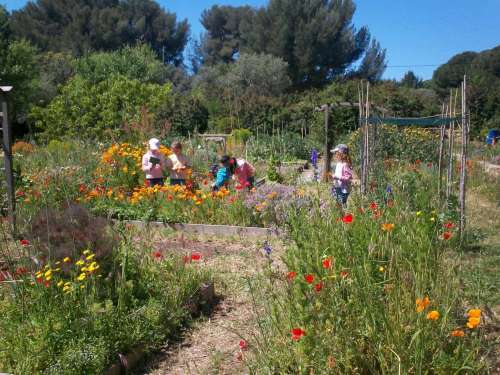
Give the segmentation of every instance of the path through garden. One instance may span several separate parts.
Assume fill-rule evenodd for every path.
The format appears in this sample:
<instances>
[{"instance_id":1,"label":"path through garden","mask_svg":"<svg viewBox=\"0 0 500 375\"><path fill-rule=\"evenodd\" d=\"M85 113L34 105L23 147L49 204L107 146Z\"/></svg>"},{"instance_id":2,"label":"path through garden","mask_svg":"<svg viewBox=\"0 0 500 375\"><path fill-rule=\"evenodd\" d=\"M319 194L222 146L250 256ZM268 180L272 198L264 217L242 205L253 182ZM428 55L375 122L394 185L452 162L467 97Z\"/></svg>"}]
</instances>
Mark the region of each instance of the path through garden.
<instances>
[{"instance_id":1,"label":"path through garden","mask_svg":"<svg viewBox=\"0 0 500 375\"><path fill-rule=\"evenodd\" d=\"M219 300L210 316L202 318L186 331L179 342L165 345L161 352L152 358L147 365L137 371L138 374L162 375L167 374L246 374L246 369L242 362L241 353L245 356L245 351L240 351L240 341L253 336L256 328L256 315L249 288L249 281L257 281L269 267L281 268L279 261L283 246L276 242L271 241L272 252L268 257L263 249L263 240L247 239L223 240L210 238L192 237L188 238L178 234L157 236L155 245L158 251L163 252L175 251L188 254L193 251L200 253L202 258L202 266L211 269L215 278L215 290Z\"/></svg>"}]
</instances>

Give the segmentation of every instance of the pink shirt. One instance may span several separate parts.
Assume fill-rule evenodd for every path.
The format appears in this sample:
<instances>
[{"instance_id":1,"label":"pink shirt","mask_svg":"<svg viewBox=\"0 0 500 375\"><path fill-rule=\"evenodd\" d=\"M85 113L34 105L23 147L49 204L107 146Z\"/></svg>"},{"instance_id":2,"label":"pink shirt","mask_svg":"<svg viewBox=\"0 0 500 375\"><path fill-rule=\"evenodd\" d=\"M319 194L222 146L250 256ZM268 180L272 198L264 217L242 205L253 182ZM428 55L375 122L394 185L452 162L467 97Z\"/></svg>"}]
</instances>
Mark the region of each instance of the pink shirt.
<instances>
[{"instance_id":1,"label":"pink shirt","mask_svg":"<svg viewBox=\"0 0 500 375\"><path fill-rule=\"evenodd\" d=\"M154 153L150 150L142 156L142 169L146 174L146 179L152 179L163 178L163 170L165 167L165 158L163 154L159 152ZM150 161L150 157L154 157L160 159L160 164L153 165Z\"/></svg>"},{"instance_id":2,"label":"pink shirt","mask_svg":"<svg viewBox=\"0 0 500 375\"><path fill-rule=\"evenodd\" d=\"M346 189L344 190L350 191L350 187L353 176L353 172L351 167L347 163L343 162L339 162L336 164L334 176L336 178L334 181L335 186L339 188Z\"/></svg>"},{"instance_id":3,"label":"pink shirt","mask_svg":"<svg viewBox=\"0 0 500 375\"><path fill-rule=\"evenodd\" d=\"M237 177L240 184L240 185L245 186L247 182L249 177L253 176L255 174L255 170L253 166L243 159L237 159L237 168L236 168L234 173L236 177Z\"/></svg>"}]
</instances>

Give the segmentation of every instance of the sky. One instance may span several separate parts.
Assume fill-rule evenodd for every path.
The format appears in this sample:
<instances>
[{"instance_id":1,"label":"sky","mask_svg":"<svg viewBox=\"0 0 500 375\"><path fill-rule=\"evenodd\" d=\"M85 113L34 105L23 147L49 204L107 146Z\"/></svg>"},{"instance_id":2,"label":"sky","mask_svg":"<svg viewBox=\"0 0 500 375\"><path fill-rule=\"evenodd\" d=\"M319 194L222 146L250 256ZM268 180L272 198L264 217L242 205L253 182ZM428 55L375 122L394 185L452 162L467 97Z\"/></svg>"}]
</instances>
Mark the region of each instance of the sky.
<instances>
[{"instance_id":1,"label":"sky","mask_svg":"<svg viewBox=\"0 0 500 375\"><path fill-rule=\"evenodd\" d=\"M444 63L456 54L465 51L480 51L500 45L500 0L355 0L357 7L353 22L356 27L367 26L372 34L387 51L388 67L383 78L400 79L406 71L412 70L422 79L430 79L437 66ZM248 5L257 7L266 5L268 0L157 0L165 9L176 13L179 19L187 18L191 26L192 37L197 37L204 31L199 21L202 11L214 5ZM0 0L0 4L4 4L10 11L23 7L27 0Z\"/></svg>"}]
</instances>

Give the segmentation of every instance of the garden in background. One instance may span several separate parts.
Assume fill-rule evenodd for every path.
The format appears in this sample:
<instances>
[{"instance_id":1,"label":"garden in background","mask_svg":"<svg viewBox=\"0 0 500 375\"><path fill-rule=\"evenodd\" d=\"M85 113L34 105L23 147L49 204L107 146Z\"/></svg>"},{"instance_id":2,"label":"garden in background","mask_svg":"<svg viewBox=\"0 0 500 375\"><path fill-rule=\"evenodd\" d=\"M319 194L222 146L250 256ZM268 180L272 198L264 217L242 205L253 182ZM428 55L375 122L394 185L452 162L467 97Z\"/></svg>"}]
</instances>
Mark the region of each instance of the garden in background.
<instances>
[{"instance_id":1,"label":"garden in background","mask_svg":"<svg viewBox=\"0 0 500 375\"><path fill-rule=\"evenodd\" d=\"M399 81L382 79L388 53L366 28L353 25L354 1L305 2L296 0L272 0L260 10L246 6L212 6L201 17L205 32L198 40L190 37L188 23L152 1L37 1L9 14L0 4L0 84L15 86L8 98L12 126L16 216L16 232L9 224L4 169L0 174L0 372L16 374L110 374L129 363L140 374L237 373L278 374L493 374L500 371L498 274L500 254L499 183L500 146L483 144L488 130L499 126L500 48L458 54L436 69L432 79L424 81L410 71ZM376 124L367 192L360 194L363 133L359 117L360 85L369 81L372 107L390 117L452 116L449 106L466 72L471 141L465 166L459 162L461 131L446 129L440 177L440 128ZM185 185L149 186L141 162L153 136L161 141L160 154L169 157L173 141L180 141L190 164ZM340 206L331 195L332 181L324 178L325 140L333 146L342 142L349 147L355 175L347 206ZM235 181L213 192L214 166L224 153L249 161L256 168L255 185L249 188ZM460 234L459 174L467 172L466 231ZM213 234L187 233L170 224L203 224ZM324 104L331 104L329 130L325 130ZM250 231L231 236L226 226L237 226ZM225 144L204 138L209 134L226 140ZM262 238L244 233L266 233ZM320 159L311 160L313 149Z\"/></svg>"}]
</instances>

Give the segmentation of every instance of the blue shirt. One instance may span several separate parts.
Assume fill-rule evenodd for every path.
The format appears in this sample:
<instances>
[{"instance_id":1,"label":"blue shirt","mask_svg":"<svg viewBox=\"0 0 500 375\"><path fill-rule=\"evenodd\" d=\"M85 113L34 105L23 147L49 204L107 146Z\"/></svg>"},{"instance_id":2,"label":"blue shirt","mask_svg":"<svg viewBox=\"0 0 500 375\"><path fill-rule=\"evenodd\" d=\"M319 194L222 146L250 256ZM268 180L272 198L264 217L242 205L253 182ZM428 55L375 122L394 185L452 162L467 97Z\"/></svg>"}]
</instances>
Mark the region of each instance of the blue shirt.
<instances>
[{"instance_id":1,"label":"blue shirt","mask_svg":"<svg viewBox=\"0 0 500 375\"><path fill-rule=\"evenodd\" d=\"M220 167L217 172L216 180L215 181L215 185L217 188L221 188L224 184L224 183L230 179L230 173L228 168L226 167Z\"/></svg>"}]
</instances>

